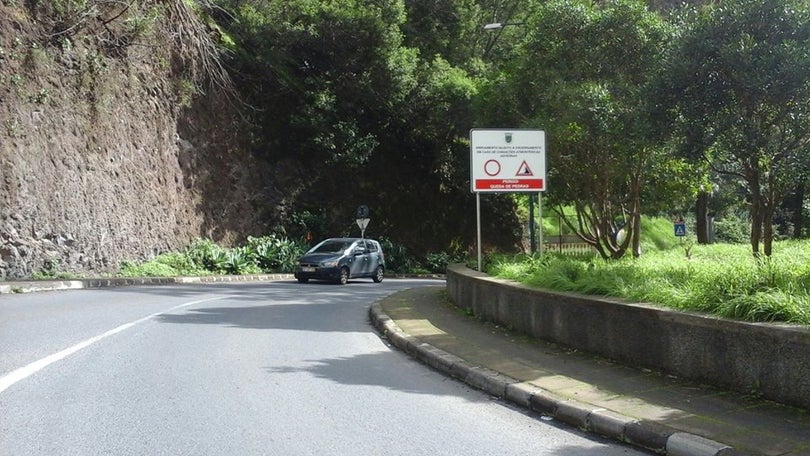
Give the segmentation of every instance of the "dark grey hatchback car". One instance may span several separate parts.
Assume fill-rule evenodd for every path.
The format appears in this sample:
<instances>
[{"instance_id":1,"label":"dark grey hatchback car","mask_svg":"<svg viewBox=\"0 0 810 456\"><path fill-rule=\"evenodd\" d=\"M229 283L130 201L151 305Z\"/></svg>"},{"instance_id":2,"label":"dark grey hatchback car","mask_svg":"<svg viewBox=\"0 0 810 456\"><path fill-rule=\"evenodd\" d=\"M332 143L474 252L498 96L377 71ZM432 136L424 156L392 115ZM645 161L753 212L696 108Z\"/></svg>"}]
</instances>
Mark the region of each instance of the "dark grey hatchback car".
<instances>
[{"instance_id":1,"label":"dark grey hatchback car","mask_svg":"<svg viewBox=\"0 0 810 456\"><path fill-rule=\"evenodd\" d=\"M384 279L385 267L384 254L379 242L371 239L353 238L331 238L320 242L299 259L294 274L295 278L302 283L306 283L310 279L334 281L340 284L346 284L351 278L371 278L376 284Z\"/></svg>"}]
</instances>

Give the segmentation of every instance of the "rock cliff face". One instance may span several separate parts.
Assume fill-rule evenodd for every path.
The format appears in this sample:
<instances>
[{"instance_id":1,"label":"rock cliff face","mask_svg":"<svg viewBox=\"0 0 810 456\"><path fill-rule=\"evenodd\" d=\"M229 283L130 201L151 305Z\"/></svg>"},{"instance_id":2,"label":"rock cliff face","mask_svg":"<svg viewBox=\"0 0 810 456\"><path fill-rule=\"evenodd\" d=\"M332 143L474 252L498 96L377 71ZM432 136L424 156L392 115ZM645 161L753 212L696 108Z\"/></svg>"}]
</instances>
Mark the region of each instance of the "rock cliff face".
<instances>
[{"instance_id":1,"label":"rock cliff face","mask_svg":"<svg viewBox=\"0 0 810 456\"><path fill-rule=\"evenodd\" d=\"M240 145L240 124L234 97L205 77L206 64L189 41L197 37L177 28L177 15L182 13L183 26L203 27L180 0L149 2L154 21L147 31L126 42L112 40L125 30L110 30L120 19L101 26L84 24L84 28L59 33L30 2L4 2L0 9L0 280L27 278L44 271L94 274L113 273L123 261L141 261L164 251L181 249L196 237L207 237L227 245L247 235L264 233L272 218L264 208L273 206L262 190L268 183L269 171ZM101 20L119 13L112 10L100 13Z\"/></svg>"}]
</instances>

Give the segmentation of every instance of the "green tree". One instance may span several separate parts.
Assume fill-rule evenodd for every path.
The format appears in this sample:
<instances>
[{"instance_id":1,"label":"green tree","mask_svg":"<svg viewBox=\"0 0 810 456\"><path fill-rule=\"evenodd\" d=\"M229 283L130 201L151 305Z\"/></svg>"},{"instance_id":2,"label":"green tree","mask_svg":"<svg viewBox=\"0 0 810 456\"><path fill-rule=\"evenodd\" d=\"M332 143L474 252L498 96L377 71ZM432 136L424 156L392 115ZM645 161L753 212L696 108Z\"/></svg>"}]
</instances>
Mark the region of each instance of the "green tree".
<instances>
[{"instance_id":1,"label":"green tree","mask_svg":"<svg viewBox=\"0 0 810 456\"><path fill-rule=\"evenodd\" d=\"M344 0L326 3L312 0L220 1L226 13L218 19L235 40L233 65L237 72L236 78L252 108L248 112L256 128L252 132L256 153L275 164L280 171L268 185L272 197L284 196L278 215L283 220L301 220L295 214L312 214L310 226L295 228L309 230L317 225L315 236L360 233L353 223L354 208L361 203L372 207L372 219L368 233L405 243L413 253L445 250L449 245L464 246L474 238L474 204L467 181L469 151L461 140L470 129L470 98L476 93L478 81L457 65L472 48L455 45L471 30L476 12L467 15L463 1L441 3L442 17L460 16L457 24L448 27L432 18L407 17L404 1L367 2ZM494 198L483 210L493 212L491 231L503 236L494 243L509 245L514 241L510 201ZM425 6L411 1L410 11L425 11ZM420 37L404 33L423 29L431 31Z\"/></svg>"},{"instance_id":2,"label":"green tree","mask_svg":"<svg viewBox=\"0 0 810 456\"><path fill-rule=\"evenodd\" d=\"M668 57L662 103L670 107L684 155L693 160L704 160L716 172L735 177L746 184L750 205L751 230L750 242L754 254L759 256L762 243L765 256L771 255L774 235L773 220L775 211L793 182L800 179L810 143L810 4L803 0L776 2L765 0L732 0L708 5L687 15L687 26Z\"/></svg>"},{"instance_id":3,"label":"green tree","mask_svg":"<svg viewBox=\"0 0 810 456\"><path fill-rule=\"evenodd\" d=\"M619 258L631 249L634 255L640 255L640 221L642 197L653 198L656 193L643 191L652 178L669 173L680 176L686 165L670 159L663 149L649 139L643 88L659 63L663 46L670 34L670 29L660 16L647 10L643 1L618 0L596 3L588 1L551 1L542 5L526 23L526 36L513 57L514 66L506 66L499 79L486 89L485 106L494 106L487 113L525 127L542 128L547 132L549 171L549 204L562 216L564 206L574 206L576 217L563 217L566 222L582 239L595 247L604 258ZM671 178L659 184L662 189L679 180ZM627 236L617 236L621 229Z\"/></svg>"},{"instance_id":4,"label":"green tree","mask_svg":"<svg viewBox=\"0 0 810 456\"><path fill-rule=\"evenodd\" d=\"M256 153L284 170L276 175L272 186L284 194L289 208L300 204L302 211L325 202L325 219L345 219L332 212L348 208L327 204L341 195L332 192L337 177L351 183L379 148L382 134L389 124L392 111L403 102L415 83L413 76L417 61L416 52L403 46L399 26L404 20L404 8L401 0L393 0L370 3L352 0L325 2L310 0L235 1L221 2L226 12L218 19L235 40L233 61L237 82L249 104L246 111L255 127L252 131Z\"/></svg>"}]
</instances>

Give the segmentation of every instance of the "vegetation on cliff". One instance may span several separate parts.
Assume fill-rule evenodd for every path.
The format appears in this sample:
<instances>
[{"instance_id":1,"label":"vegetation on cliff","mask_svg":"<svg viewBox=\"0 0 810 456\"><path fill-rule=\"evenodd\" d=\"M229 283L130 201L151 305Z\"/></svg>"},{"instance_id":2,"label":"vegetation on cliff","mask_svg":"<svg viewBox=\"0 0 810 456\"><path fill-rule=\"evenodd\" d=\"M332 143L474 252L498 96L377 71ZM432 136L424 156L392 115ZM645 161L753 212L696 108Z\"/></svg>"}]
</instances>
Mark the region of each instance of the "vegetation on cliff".
<instances>
[{"instance_id":1,"label":"vegetation on cliff","mask_svg":"<svg viewBox=\"0 0 810 456\"><path fill-rule=\"evenodd\" d=\"M475 196L470 190L469 129L479 127L544 129L548 133L548 190L543 199L564 227L609 259L641 252L641 215L693 218L698 242L710 242L713 227L749 225L744 231L754 255L771 255L774 239L807 236L806 222L810 97L810 9L806 1L731 0L717 3L625 0L593 1L385 0L376 2L296 0L28 0L2 0L0 16L0 278L29 276L40 270L115 272L123 261L137 262L183 248L201 237L231 247L268 234L307 243L327 236L357 234L353 213L360 203L372 208L368 234L421 261L438 251L453 257L471 251L476 240ZM483 241L488 252L521 250L526 197L492 193L482 198Z\"/></svg>"}]
</instances>

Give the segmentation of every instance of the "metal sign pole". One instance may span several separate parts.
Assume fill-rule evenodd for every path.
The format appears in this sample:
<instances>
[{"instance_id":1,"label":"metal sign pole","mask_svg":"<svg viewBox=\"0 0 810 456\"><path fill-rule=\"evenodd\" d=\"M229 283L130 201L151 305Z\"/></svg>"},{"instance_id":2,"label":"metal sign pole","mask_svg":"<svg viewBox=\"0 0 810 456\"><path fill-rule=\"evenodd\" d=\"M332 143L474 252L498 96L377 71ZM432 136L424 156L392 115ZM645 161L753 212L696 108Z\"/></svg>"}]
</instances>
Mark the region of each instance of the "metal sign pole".
<instances>
[{"instance_id":1,"label":"metal sign pole","mask_svg":"<svg viewBox=\"0 0 810 456\"><path fill-rule=\"evenodd\" d=\"M481 229L481 219L480 196L480 192L476 192L476 212L477 234L477 259L478 271L481 272L482 270L482 264Z\"/></svg>"},{"instance_id":2,"label":"metal sign pole","mask_svg":"<svg viewBox=\"0 0 810 456\"><path fill-rule=\"evenodd\" d=\"M517 192L529 192L530 213L531 250L534 254L536 247L534 209L534 194L545 190L545 131L533 129L502 129L472 128L470 132L470 151L471 189L476 195L476 210L478 261L478 270L482 271L481 217L480 192L512 193Z\"/></svg>"},{"instance_id":3,"label":"metal sign pole","mask_svg":"<svg viewBox=\"0 0 810 456\"><path fill-rule=\"evenodd\" d=\"M542 204L542 192L538 192L538 215L539 219L538 242L538 250L541 255L543 254L543 227Z\"/></svg>"},{"instance_id":4,"label":"metal sign pole","mask_svg":"<svg viewBox=\"0 0 810 456\"><path fill-rule=\"evenodd\" d=\"M534 202L534 194L529 192L529 223L530 245L530 253L533 254L535 253L537 248L536 243L536 228L534 210L535 203Z\"/></svg>"}]
</instances>

